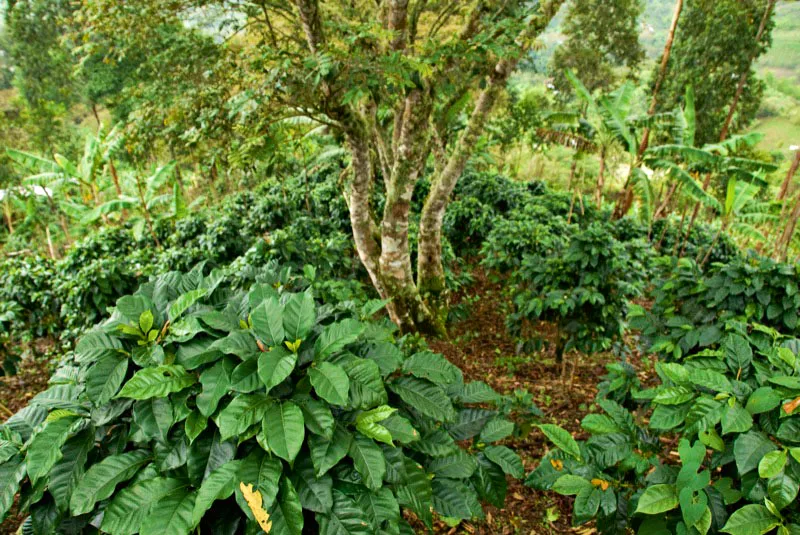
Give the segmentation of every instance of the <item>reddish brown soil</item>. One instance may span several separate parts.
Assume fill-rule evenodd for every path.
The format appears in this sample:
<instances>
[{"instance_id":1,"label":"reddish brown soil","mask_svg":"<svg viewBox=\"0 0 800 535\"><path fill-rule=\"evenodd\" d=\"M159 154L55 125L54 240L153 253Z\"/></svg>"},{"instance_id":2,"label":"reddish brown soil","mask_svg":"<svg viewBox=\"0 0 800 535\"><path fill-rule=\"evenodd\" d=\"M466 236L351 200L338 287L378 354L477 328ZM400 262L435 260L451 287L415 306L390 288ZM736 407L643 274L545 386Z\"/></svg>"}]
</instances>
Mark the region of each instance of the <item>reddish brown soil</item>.
<instances>
[{"instance_id":1,"label":"reddish brown soil","mask_svg":"<svg viewBox=\"0 0 800 535\"><path fill-rule=\"evenodd\" d=\"M17 375L6 377L0 377L0 423L5 421L11 415L26 405L29 399L46 388L50 372L47 362L43 360L26 360L22 362ZM21 515L16 514L16 505L14 505L6 520L0 524L0 535L11 535L16 533L17 528L24 519Z\"/></svg>"},{"instance_id":2,"label":"reddish brown soil","mask_svg":"<svg viewBox=\"0 0 800 535\"><path fill-rule=\"evenodd\" d=\"M574 354L565 356L566 365L556 364L552 355L545 351L529 355L516 355L516 343L507 334L505 327L504 301L500 284L490 281L482 269L474 272L475 284L455 297L455 304L464 303L469 316L450 327L450 340L429 340L431 349L444 355L464 371L465 380L483 380L502 393L509 393L516 389L525 389L533 394L536 404L544 414L544 422L559 424L581 438L580 421L588 411L596 394L596 384L605 372L604 365L613 359L611 355L589 356ZM506 506L502 509L488 507L485 521L465 522L454 528L438 521L435 527L436 534L505 535L550 535L560 533L590 534L595 532L591 526L571 527L571 499L552 493L539 492L524 486L521 481L510 481ZM23 365L19 375L9 378L0 378L0 400L12 412L24 406L28 399L45 388L49 374L45 363L28 363ZM506 441L522 457L527 473L534 469L550 446L535 427L526 438ZM0 525L0 535L12 535L22 518L13 514ZM545 338L552 332L545 324L535 327ZM7 418L8 414L0 414L0 422Z\"/></svg>"},{"instance_id":3,"label":"reddish brown soil","mask_svg":"<svg viewBox=\"0 0 800 535\"><path fill-rule=\"evenodd\" d=\"M580 421L588 411L597 391L595 386L605 371L604 365L614 358L608 355L590 357L576 354L566 355L565 366L557 364L553 355L545 351L536 354L516 356L516 342L507 335L501 284L491 282L481 269L474 272L475 284L462 294L455 297L455 305L468 300L468 318L451 326L448 341L429 340L430 348L444 355L464 371L465 380L483 380L502 393L509 393L516 389L526 389L534 396L535 402L544 414L544 423L556 423L581 437ZM559 533L589 534L596 532L590 527L571 528L572 499L552 493L539 492L523 485L521 481L510 481L506 506L502 509L487 507L486 521L463 523L455 529L440 523L435 530L438 534L517 535L547 535ZM507 444L521 456L527 473L533 470L550 446L541 433L535 427L525 439L508 440ZM537 330L545 338L552 334L552 329L545 325L538 325Z\"/></svg>"}]
</instances>

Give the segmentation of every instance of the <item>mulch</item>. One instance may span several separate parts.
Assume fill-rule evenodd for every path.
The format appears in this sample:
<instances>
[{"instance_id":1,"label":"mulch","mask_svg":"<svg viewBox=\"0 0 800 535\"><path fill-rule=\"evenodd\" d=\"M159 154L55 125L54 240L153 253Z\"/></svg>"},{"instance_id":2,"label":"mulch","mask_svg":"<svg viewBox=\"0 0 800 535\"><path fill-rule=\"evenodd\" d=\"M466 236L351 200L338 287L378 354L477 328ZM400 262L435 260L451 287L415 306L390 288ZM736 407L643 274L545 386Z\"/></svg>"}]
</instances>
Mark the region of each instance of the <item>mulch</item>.
<instances>
[{"instance_id":1,"label":"mulch","mask_svg":"<svg viewBox=\"0 0 800 535\"><path fill-rule=\"evenodd\" d=\"M491 280L483 270L478 269L473 273L474 283L453 297L454 305L461 305L468 313L465 318L451 325L448 340L428 340L431 350L441 353L462 369L466 381L482 380L501 393L510 393L517 389L525 389L533 395L536 405L544 413L543 422L561 425L581 438L580 420L590 411L599 378L605 374L605 365L614 359L613 355L604 354L591 356L574 354L565 356L566 366L556 363L553 355L547 349L531 354L518 354L516 342L507 333L505 326L505 307L501 283ZM508 497L504 508L486 507L486 519L475 522L463 522L455 528L438 521L434 530L437 535L550 535L562 533L594 534L591 524L575 528L571 526L572 498L538 491L524 486L522 482L509 479ZM0 378L0 401L12 412L20 409L37 393L45 389L50 372L46 362L25 360L17 376ZM532 471L551 446L535 427L524 439L508 439L505 444L517 451L523 460L526 474ZM0 524L0 535L14 534L22 519L13 508L7 520ZM544 339L552 334L552 329L545 325L539 325L535 327ZM9 414L0 414L1 423Z\"/></svg>"},{"instance_id":2,"label":"mulch","mask_svg":"<svg viewBox=\"0 0 800 535\"><path fill-rule=\"evenodd\" d=\"M453 297L453 305L466 304L468 316L449 327L449 340L429 340L429 348L444 355L464 372L465 381L483 380L500 393L508 394L517 389L525 389L533 395L536 405L544 413L543 422L558 424L573 433L576 438L585 438L579 423L588 412L597 392L596 384L605 373L605 365L615 359L607 354L590 356L574 353L565 355L565 365L556 362L553 354L546 349L532 354L517 355L517 342L508 336L505 325L506 310L501 283L493 281L482 269L473 272L474 284ZM509 478L509 491L504 509L486 506L486 520L479 522L464 522L455 529L440 522L435 528L436 534L505 535L549 535L561 533L591 534L595 532L589 524L576 528L571 526L572 498L535 490ZM533 470L551 446L535 427L527 437L504 442L522 457L526 474ZM554 332L549 325L536 325L536 330L543 339L552 338Z\"/></svg>"},{"instance_id":3,"label":"mulch","mask_svg":"<svg viewBox=\"0 0 800 535\"><path fill-rule=\"evenodd\" d=\"M24 359L20 364L17 375L0 377L0 423L4 422L8 417L25 406L32 397L46 388L51 372L47 360ZM16 499L15 503L5 521L0 524L0 535L11 535L16 533L18 527L26 516L17 514Z\"/></svg>"}]
</instances>

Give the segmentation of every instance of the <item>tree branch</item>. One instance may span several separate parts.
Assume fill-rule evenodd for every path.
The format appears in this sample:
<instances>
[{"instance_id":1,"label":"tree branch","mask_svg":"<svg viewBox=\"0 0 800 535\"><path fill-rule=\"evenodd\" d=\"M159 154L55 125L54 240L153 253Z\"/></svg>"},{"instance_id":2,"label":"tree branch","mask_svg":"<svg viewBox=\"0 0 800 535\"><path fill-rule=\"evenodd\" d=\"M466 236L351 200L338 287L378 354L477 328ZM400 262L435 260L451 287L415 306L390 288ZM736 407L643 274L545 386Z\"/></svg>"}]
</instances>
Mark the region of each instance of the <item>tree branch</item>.
<instances>
[{"instance_id":1,"label":"tree branch","mask_svg":"<svg viewBox=\"0 0 800 535\"><path fill-rule=\"evenodd\" d=\"M394 51L399 51L405 48L407 41L408 8L409 0L390 0L388 18L388 29L395 33L390 44L390 49Z\"/></svg>"},{"instance_id":2,"label":"tree branch","mask_svg":"<svg viewBox=\"0 0 800 535\"><path fill-rule=\"evenodd\" d=\"M317 54L319 49L324 42L324 36L321 21L319 15L319 9L318 0L295 0L295 4L298 10L303 30L306 36L306 40L310 50L313 54Z\"/></svg>"}]
</instances>

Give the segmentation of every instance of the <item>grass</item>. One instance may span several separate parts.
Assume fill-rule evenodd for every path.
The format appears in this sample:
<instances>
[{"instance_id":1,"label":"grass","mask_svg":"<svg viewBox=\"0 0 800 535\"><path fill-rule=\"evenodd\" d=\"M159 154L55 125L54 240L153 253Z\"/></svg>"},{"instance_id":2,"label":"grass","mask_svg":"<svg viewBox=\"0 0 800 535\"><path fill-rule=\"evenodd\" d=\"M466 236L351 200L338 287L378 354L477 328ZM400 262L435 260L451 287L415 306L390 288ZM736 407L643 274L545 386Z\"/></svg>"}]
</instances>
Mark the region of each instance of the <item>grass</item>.
<instances>
[{"instance_id":1,"label":"grass","mask_svg":"<svg viewBox=\"0 0 800 535\"><path fill-rule=\"evenodd\" d=\"M800 145L800 125L785 117L772 117L760 120L753 124L752 130L763 133L765 136L760 145L763 150L772 151L778 151L788 154L788 147L791 145Z\"/></svg>"},{"instance_id":2,"label":"grass","mask_svg":"<svg viewBox=\"0 0 800 535\"><path fill-rule=\"evenodd\" d=\"M800 3L779 2L776 13L776 26L773 32L773 43L771 48L758 63L759 70L765 70L771 72L778 78L792 79L795 83L800 84Z\"/></svg>"}]
</instances>

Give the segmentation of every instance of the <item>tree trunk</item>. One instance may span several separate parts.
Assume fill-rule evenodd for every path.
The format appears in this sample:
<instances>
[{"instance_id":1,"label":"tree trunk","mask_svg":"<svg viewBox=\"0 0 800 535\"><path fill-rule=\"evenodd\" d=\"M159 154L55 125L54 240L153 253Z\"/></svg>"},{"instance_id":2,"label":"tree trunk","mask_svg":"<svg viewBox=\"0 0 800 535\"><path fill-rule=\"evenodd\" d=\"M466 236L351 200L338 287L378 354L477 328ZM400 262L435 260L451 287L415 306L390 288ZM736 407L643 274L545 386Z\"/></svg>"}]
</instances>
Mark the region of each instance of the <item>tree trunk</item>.
<instances>
[{"instance_id":1,"label":"tree trunk","mask_svg":"<svg viewBox=\"0 0 800 535\"><path fill-rule=\"evenodd\" d=\"M720 240L722 233L726 230L727 225L723 223L718 230L714 238L705 255L699 265L700 265L701 269L708 261L714 248Z\"/></svg>"},{"instance_id":2,"label":"tree trunk","mask_svg":"<svg viewBox=\"0 0 800 535\"><path fill-rule=\"evenodd\" d=\"M118 174L115 166L112 159L110 157L108 161L109 166L109 170L114 184L116 193L118 198L121 198L123 193L121 187Z\"/></svg>"},{"instance_id":3,"label":"tree trunk","mask_svg":"<svg viewBox=\"0 0 800 535\"><path fill-rule=\"evenodd\" d=\"M666 77L669 60L670 58L675 36L683 7L683 0L677 0L671 25L663 53L658 76L655 83L650 106L648 113L648 117L654 116L656 112L658 103L658 97L661 88ZM637 154L637 160L641 160L642 156L647 149L649 144L650 128L645 128Z\"/></svg>"},{"instance_id":4,"label":"tree trunk","mask_svg":"<svg viewBox=\"0 0 800 535\"><path fill-rule=\"evenodd\" d=\"M783 201L786 197L793 178L795 174L800 166L800 149L797 149L795 153L795 157L793 162L781 186L777 199L779 201Z\"/></svg>"},{"instance_id":5,"label":"tree trunk","mask_svg":"<svg viewBox=\"0 0 800 535\"><path fill-rule=\"evenodd\" d=\"M3 201L3 208L7 226L10 234L14 234L14 228L11 211L8 203L8 199L7 195ZM8 195L8 190L5 194Z\"/></svg>"},{"instance_id":6,"label":"tree trunk","mask_svg":"<svg viewBox=\"0 0 800 535\"><path fill-rule=\"evenodd\" d=\"M731 124L748 79L749 72L757 56L757 47L755 52L751 57L744 72L741 73L735 94L726 118L723 124L720 136L720 141L726 141ZM762 18L756 37L756 44L762 40L770 16L777 0L768 0L767 7Z\"/></svg>"},{"instance_id":7,"label":"tree trunk","mask_svg":"<svg viewBox=\"0 0 800 535\"><path fill-rule=\"evenodd\" d=\"M102 126L101 120L100 120L98 111L97 110L96 103L93 102L91 105L91 109L98 126L98 128Z\"/></svg>"},{"instance_id":8,"label":"tree trunk","mask_svg":"<svg viewBox=\"0 0 800 535\"><path fill-rule=\"evenodd\" d=\"M44 226L49 253L52 260L56 260L57 257L52 239L48 224L46 222Z\"/></svg>"},{"instance_id":9,"label":"tree trunk","mask_svg":"<svg viewBox=\"0 0 800 535\"><path fill-rule=\"evenodd\" d=\"M447 163L432 180L430 192L423 207L420 220L417 275L420 294L434 315L436 324L444 325L447 309L447 296L442 257L442 225L445 212L451 194L466 165L470 155L499 93L516 65L515 61L501 60L488 78L486 86L478 98L474 109L466 127L461 134Z\"/></svg>"},{"instance_id":10,"label":"tree trunk","mask_svg":"<svg viewBox=\"0 0 800 535\"><path fill-rule=\"evenodd\" d=\"M776 249L775 254L780 260L785 261L788 255L789 248L797 226L798 220L800 220L800 193L798 193L793 210L785 227L783 232L776 245Z\"/></svg>"},{"instance_id":11,"label":"tree trunk","mask_svg":"<svg viewBox=\"0 0 800 535\"><path fill-rule=\"evenodd\" d=\"M700 201L696 201L691 218L686 232L683 241L682 252L693 228L700 211L701 207ZM711 181L712 177L712 173L707 173L704 180L702 187L703 191L707 191Z\"/></svg>"},{"instance_id":12,"label":"tree trunk","mask_svg":"<svg viewBox=\"0 0 800 535\"><path fill-rule=\"evenodd\" d=\"M602 208L603 193L605 180L606 156L606 150L603 146L600 153L600 166L597 181L595 193L595 200L598 210Z\"/></svg>"},{"instance_id":13,"label":"tree trunk","mask_svg":"<svg viewBox=\"0 0 800 535\"><path fill-rule=\"evenodd\" d=\"M674 182L670 187L666 195L655 211L653 215L653 220L657 219L666 211L673 196L678 187L678 183Z\"/></svg>"},{"instance_id":14,"label":"tree trunk","mask_svg":"<svg viewBox=\"0 0 800 535\"><path fill-rule=\"evenodd\" d=\"M142 210L143 215L150 234L158 248L162 248L153 224L151 214L147 206L141 181L137 175L136 179L137 189Z\"/></svg>"},{"instance_id":15,"label":"tree trunk","mask_svg":"<svg viewBox=\"0 0 800 535\"><path fill-rule=\"evenodd\" d=\"M670 28L662 55L659 71L654 87L650 106L648 110L648 117L654 116L657 110L659 94L664 81L666 79L667 71L673 45L684 3L683 0L677 0ZM633 201L633 189L629 178L634 175L631 173L628 180L625 185L623 193L616 205L613 218L619 219L625 216L629 211ZM637 167L641 164L642 158L649 145L650 132L650 128L646 127L643 132L641 141L637 151L636 159L633 165Z\"/></svg>"}]
</instances>

